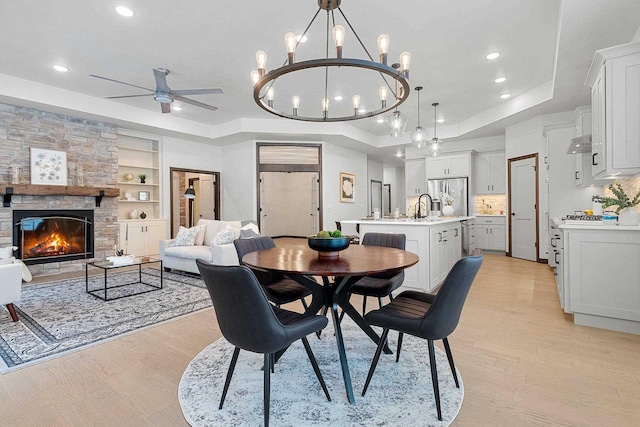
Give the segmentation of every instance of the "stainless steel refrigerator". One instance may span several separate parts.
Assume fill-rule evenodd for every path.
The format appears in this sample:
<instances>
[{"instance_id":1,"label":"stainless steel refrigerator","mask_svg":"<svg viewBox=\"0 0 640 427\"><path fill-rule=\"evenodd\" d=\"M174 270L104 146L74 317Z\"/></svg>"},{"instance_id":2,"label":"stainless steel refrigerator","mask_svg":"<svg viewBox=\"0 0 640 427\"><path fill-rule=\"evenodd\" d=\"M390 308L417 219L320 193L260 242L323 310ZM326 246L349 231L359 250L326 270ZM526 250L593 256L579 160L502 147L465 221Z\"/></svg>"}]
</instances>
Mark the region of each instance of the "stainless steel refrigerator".
<instances>
[{"instance_id":1,"label":"stainless steel refrigerator","mask_svg":"<svg viewBox=\"0 0 640 427\"><path fill-rule=\"evenodd\" d=\"M444 206L444 201L441 200L441 195L444 193L449 194L453 199L452 205L454 209L453 216L467 216L469 211L468 206L469 205L468 198L468 178L453 178L449 179L445 179L427 180L427 193L435 200L440 200L441 202L441 206Z\"/></svg>"}]
</instances>

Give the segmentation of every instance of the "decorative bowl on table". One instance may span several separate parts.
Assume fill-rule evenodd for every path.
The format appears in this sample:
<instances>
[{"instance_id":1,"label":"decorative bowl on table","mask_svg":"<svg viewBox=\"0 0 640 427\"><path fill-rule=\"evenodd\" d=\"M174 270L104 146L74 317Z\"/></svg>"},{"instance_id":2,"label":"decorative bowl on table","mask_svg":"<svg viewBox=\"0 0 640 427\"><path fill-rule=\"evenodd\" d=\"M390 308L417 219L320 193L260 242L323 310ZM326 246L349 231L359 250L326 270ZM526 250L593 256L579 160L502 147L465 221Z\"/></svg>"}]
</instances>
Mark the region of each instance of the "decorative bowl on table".
<instances>
[{"instance_id":1,"label":"decorative bowl on table","mask_svg":"<svg viewBox=\"0 0 640 427\"><path fill-rule=\"evenodd\" d=\"M319 252L318 253L319 258L335 258L339 256L339 252L347 248L350 243L350 237L335 237L319 238L315 236L308 236L308 246L312 249Z\"/></svg>"}]
</instances>

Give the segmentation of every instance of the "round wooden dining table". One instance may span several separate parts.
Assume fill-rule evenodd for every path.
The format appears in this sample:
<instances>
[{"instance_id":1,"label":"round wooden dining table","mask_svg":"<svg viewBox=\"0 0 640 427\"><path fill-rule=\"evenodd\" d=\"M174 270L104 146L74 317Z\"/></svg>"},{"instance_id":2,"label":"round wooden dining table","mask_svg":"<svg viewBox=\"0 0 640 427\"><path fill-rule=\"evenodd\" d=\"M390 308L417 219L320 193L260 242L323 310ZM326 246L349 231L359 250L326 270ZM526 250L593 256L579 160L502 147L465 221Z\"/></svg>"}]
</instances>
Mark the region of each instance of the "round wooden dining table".
<instances>
[{"instance_id":1,"label":"round wooden dining table","mask_svg":"<svg viewBox=\"0 0 640 427\"><path fill-rule=\"evenodd\" d=\"M245 265L256 270L281 272L312 291L312 300L304 314L315 315L325 306L331 312L347 397L350 404L355 402L338 312L338 306L377 344L380 338L374 330L369 326L361 315L349 302L350 288L364 276L385 273L394 273L417 264L420 258L415 254L401 249L364 245L353 245L340 252L337 258L323 258L315 251L305 246L282 246L248 253L241 259ZM322 285L309 276L322 276ZM391 353L387 346L384 352Z\"/></svg>"}]
</instances>

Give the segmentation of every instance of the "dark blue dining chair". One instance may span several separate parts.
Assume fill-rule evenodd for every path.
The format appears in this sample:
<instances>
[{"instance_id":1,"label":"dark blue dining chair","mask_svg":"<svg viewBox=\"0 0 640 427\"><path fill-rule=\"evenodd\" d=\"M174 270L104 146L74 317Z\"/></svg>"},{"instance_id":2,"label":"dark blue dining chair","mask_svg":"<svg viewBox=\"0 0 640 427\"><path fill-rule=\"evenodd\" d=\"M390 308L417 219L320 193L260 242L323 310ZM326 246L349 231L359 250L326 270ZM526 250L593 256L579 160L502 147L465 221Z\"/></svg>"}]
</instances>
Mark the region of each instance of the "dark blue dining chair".
<instances>
[{"instance_id":1,"label":"dark blue dining chair","mask_svg":"<svg viewBox=\"0 0 640 427\"><path fill-rule=\"evenodd\" d=\"M438 420L442 420L441 407L434 344L434 340L442 339L456 387L460 388L448 340L448 336L454 331L459 321L460 315L469 290L483 261L482 250L476 250L469 256L461 259L456 262L445 279L439 291L436 295L413 291L405 291L400 294L389 304L377 310L369 312L364 318L370 325L382 327L383 331L377 348L362 392L364 397L376 367L388 334L391 329L399 332L396 360L398 363L404 333L427 340L432 382L436 403Z\"/></svg>"},{"instance_id":2,"label":"dark blue dining chair","mask_svg":"<svg viewBox=\"0 0 640 427\"><path fill-rule=\"evenodd\" d=\"M246 266L219 266L197 259L196 263L211 297L220 329L225 339L235 347L227 375L219 406L222 409L239 354L240 349L264 355L264 398L264 426L269 426L270 395L270 375L273 368L275 353L285 349L297 340L301 340L319 382L328 400L331 401L329 393L306 336L325 328L328 323L327 317L316 315L308 316L275 307L270 304L264 291L253 272Z\"/></svg>"}]
</instances>

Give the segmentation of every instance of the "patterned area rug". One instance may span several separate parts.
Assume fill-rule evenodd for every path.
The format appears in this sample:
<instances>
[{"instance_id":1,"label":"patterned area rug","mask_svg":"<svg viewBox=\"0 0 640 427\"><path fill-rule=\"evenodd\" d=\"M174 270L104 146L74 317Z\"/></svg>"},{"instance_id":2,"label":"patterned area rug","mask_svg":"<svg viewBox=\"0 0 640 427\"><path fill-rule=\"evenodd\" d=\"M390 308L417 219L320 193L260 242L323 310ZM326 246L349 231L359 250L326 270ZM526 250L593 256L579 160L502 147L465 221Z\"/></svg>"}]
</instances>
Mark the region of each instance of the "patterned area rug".
<instances>
[{"instance_id":1,"label":"patterned area rug","mask_svg":"<svg viewBox=\"0 0 640 427\"><path fill-rule=\"evenodd\" d=\"M332 401L327 401L314 374L301 341L294 343L276 365L275 372L271 377L271 402L270 421L274 426L445 426L450 424L459 412L464 396L462 380L458 371L461 389L456 388L445 353L436 347L438 374L441 397L443 421L437 419L429 366L427 342L408 336L404 338L400 362L395 364L395 355L382 355L366 395L362 398L361 393L375 349L375 344L348 318L342 324L356 403L350 406L347 401L331 321L319 340L313 335L309 336L309 341L329 390ZM241 351L223 409L217 409L234 347L222 338L201 351L187 368L179 384L178 396L184 416L193 427L262 425L263 417L263 391L262 355ZM391 332L389 342L395 354L397 333Z\"/></svg>"},{"instance_id":2,"label":"patterned area rug","mask_svg":"<svg viewBox=\"0 0 640 427\"><path fill-rule=\"evenodd\" d=\"M0 372L5 373L57 356L92 345L212 306L209 295L201 278L171 273L163 273L163 289L106 302L85 293L85 277L23 286L21 301L15 304L20 321L14 323L2 305L0 309ZM109 286L137 281L138 271L109 273ZM156 269L143 269L143 281L159 286L160 271ZM109 298L125 293L131 293L139 290L138 285L119 288L112 294L109 290ZM95 276L89 289L94 289L103 276Z\"/></svg>"}]
</instances>

